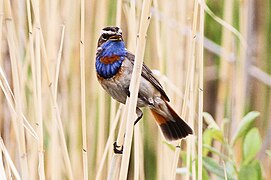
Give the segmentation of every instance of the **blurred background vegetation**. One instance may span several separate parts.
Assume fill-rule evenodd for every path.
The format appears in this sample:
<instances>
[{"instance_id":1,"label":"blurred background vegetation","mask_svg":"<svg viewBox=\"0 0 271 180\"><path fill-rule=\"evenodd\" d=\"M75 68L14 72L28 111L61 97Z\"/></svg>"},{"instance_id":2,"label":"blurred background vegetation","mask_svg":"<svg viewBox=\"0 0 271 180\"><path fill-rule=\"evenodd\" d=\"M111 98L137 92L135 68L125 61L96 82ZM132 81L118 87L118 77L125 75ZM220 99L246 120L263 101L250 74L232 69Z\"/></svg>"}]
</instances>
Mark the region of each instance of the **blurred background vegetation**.
<instances>
[{"instance_id":1,"label":"blurred background vegetation","mask_svg":"<svg viewBox=\"0 0 271 180\"><path fill-rule=\"evenodd\" d=\"M104 92L98 83L94 66L97 41L101 28L110 25L117 25L122 28L127 48L134 53L135 44L133 40L137 34L142 4L141 0L132 1L126 0L87 0L83 1L65 0L0 0L0 102L0 131L1 135L0 150L0 178L15 179L83 179L83 175L87 170L89 179L94 179L99 169L101 173L100 179L106 179L109 173L113 152L112 145L117 135L119 124L113 138L109 140L108 154L105 163L100 166L110 132L113 128L115 116L119 111L119 105ZM271 179L271 50L271 0L207 0L205 9L204 46L204 87L203 142L203 179ZM169 95L172 105L181 116L194 126L195 136L187 138L183 143L177 170L177 179L196 179L197 154L195 148L197 143L198 87L199 67L197 61L193 69L195 78L190 79L195 86L188 91L195 96L190 100L185 93L189 78L188 67L194 56L199 57L198 34L192 34L192 29L195 1L177 0L173 1L153 0L151 10L151 18L147 36L144 63L153 69ZM139 148L132 152L139 151L140 157L139 179L166 179L170 176L175 146L166 142L161 135L149 111L145 110L143 119L139 123ZM82 67L85 71L85 92L86 112L82 111L82 83L81 79ZM134 171L134 161L132 157L129 172L129 179L133 179ZM83 166L83 152L87 153L87 168ZM86 131L87 146L83 148L84 127ZM192 41L196 42L195 53L191 56ZM84 26L82 26L82 6L84 10ZM135 2L135 13L130 5ZM86 126L82 125L85 112ZM131 13L134 13L136 20L132 19ZM86 64L80 66L83 59Z\"/></svg>"}]
</instances>

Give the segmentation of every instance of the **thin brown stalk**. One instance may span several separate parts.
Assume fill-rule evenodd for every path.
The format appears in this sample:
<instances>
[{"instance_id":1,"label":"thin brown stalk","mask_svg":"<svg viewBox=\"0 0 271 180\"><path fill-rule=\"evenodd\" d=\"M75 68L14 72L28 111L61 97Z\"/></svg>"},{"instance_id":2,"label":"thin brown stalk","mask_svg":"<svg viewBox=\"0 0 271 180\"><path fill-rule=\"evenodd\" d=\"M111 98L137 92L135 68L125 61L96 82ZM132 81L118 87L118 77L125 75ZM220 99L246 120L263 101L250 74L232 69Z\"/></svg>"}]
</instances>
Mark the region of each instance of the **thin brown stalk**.
<instances>
[{"instance_id":1,"label":"thin brown stalk","mask_svg":"<svg viewBox=\"0 0 271 180\"><path fill-rule=\"evenodd\" d=\"M38 145L38 153L39 161L38 170L39 178L43 180L45 179L44 163L44 159L43 130L43 115L42 94L42 78L41 57L41 52L40 33L41 26L40 25L39 2L35 1L35 4L33 1L33 7L36 11L35 18L35 52L34 50L35 56L35 63L34 68L36 71L36 75L35 73L36 79L36 84L35 82L36 87L34 87L34 88L36 92L36 105L37 109L36 114L37 130L39 138Z\"/></svg>"},{"instance_id":2,"label":"thin brown stalk","mask_svg":"<svg viewBox=\"0 0 271 180\"><path fill-rule=\"evenodd\" d=\"M216 118L218 122L216 123L221 124L222 120L225 116L225 111L224 113L225 107L224 108L226 101L229 94L230 88L227 88L229 85L230 80L228 75L230 71L231 65L229 62L225 61L227 56L227 52L231 52L232 44L232 33L228 29L223 27L222 34L222 46L224 50L225 51L222 51L220 67L219 74L220 81L218 87L218 93L216 109ZM233 0L229 0L224 2L224 18L223 18L227 23L232 24L233 18Z\"/></svg>"},{"instance_id":3,"label":"thin brown stalk","mask_svg":"<svg viewBox=\"0 0 271 180\"><path fill-rule=\"evenodd\" d=\"M2 138L0 138L0 146L4 156L8 164L11 169L12 172L14 176L17 180L21 180L21 178L11 158L8 152L8 151L5 146ZM11 176L8 178L12 178Z\"/></svg>"},{"instance_id":4,"label":"thin brown stalk","mask_svg":"<svg viewBox=\"0 0 271 180\"><path fill-rule=\"evenodd\" d=\"M121 12L122 8L122 0L117 0L117 5L116 9L117 7L116 21L116 26L120 26L121 24L121 16L122 12L121 14L122 10Z\"/></svg>"},{"instance_id":5,"label":"thin brown stalk","mask_svg":"<svg viewBox=\"0 0 271 180\"><path fill-rule=\"evenodd\" d=\"M116 111L117 113L120 111L117 112L116 110L117 108L117 101L116 101L112 98L111 97L110 112L110 127L109 131L111 132L112 129L115 129L114 124L115 121L114 120L116 115ZM112 158L113 152L113 148L110 148L108 151L108 161L107 165L108 169L108 173L109 175L110 165ZM110 142L106 142L112 144L114 143L114 139L112 139L114 138L110 139ZM109 140L110 135L110 133L108 138ZM121 107L118 108L119 110Z\"/></svg>"},{"instance_id":6,"label":"thin brown stalk","mask_svg":"<svg viewBox=\"0 0 271 180\"><path fill-rule=\"evenodd\" d=\"M73 175L68 151L64 133L64 129L62 123L58 105L55 98L54 97L54 90L52 84L52 80L51 75L49 71L48 64L48 59L45 47L42 31L39 31L41 40L41 52L43 59L42 63L43 63L44 66L47 83L46 83L49 90L50 99L55 115L59 132L60 134L60 138L62 147L61 151L63 152L64 162L68 170L68 175L70 179L73 179ZM34 15L35 13L37 11L34 11Z\"/></svg>"},{"instance_id":7,"label":"thin brown stalk","mask_svg":"<svg viewBox=\"0 0 271 180\"><path fill-rule=\"evenodd\" d=\"M261 82L265 84L270 87L271 87L271 75L270 75L259 68L255 66L252 65L248 70L249 74Z\"/></svg>"},{"instance_id":8,"label":"thin brown stalk","mask_svg":"<svg viewBox=\"0 0 271 180\"><path fill-rule=\"evenodd\" d=\"M9 106L10 110L11 113L17 117L18 116L18 112L16 112L15 104L17 104L16 100L9 85L7 80L1 67L0 68L0 84L2 91L3 91ZM38 140L38 136L35 131L26 118L22 113L23 123L24 124L22 124L27 131L31 135L37 140Z\"/></svg>"},{"instance_id":9,"label":"thin brown stalk","mask_svg":"<svg viewBox=\"0 0 271 180\"><path fill-rule=\"evenodd\" d=\"M111 163L108 178L106 178L112 180L110 179L116 180L114 179L119 179L119 172L121 165L122 154L115 154L114 152L112 159L111 158ZM127 110L129 102L129 98L127 98L122 115L121 122L119 129L117 138L116 143L118 146L123 147L124 137L126 124Z\"/></svg>"},{"instance_id":10,"label":"thin brown stalk","mask_svg":"<svg viewBox=\"0 0 271 180\"><path fill-rule=\"evenodd\" d=\"M83 144L82 150L83 162L83 168L84 180L87 180L88 178L88 163L87 144L87 132L86 113L86 104L85 79L85 49L84 45L85 39L84 33L85 35L85 1L83 0L81 0L81 13L80 17L81 21L81 29L80 48L80 67L81 87L81 99L82 127L82 134L83 140L82 138Z\"/></svg>"},{"instance_id":11,"label":"thin brown stalk","mask_svg":"<svg viewBox=\"0 0 271 180\"><path fill-rule=\"evenodd\" d=\"M15 106L16 112L18 112L17 121L15 126L17 126L15 129L17 132L18 137L17 138L18 148L20 156L20 164L22 168L22 177L25 179L29 178L28 177L28 162L26 154L25 134L23 126L23 122L22 113L23 109L22 102L22 90L20 86L21 85L18 66L18 59L19 61L18 53L16 47L15 36L15 32L11 10L11 6L9 1L5 0L4 2L6 13L7 38L8 42L11 63L12 69L12 75L14 87L14 94L17 100L17 104Z\"/></svg>"},{"instance_id":12,"label":"thin brown stalk","mask_svg":"<svg viewBox=\"0 0 271 180\"><path fill-rule=\"evenodd\" d=\"M114 133L119 120L120 115L122 108L122 106L120 106L115 116L112 127L111 127L109 135L105 148L104 152L102 156L102 159L101 159L99 167L97 171L96 178L94 179L98 180L100 179L103 167L105 162L106 156L107 154L111 155L108 153L110 145L112 145L111 143L114 137Z\"/></svg>"},{"instance_id":13,"label":"thin brown stalk","mask_svg":"<svg viewBox=\"0 0 271 180\"><path fill-rule=\"evenodd\" d=\"M192 31L190 32L189 39L188 39L190 43L188 45L188 59L189 59L187 76L184 97L185 101L189 96L189 110L188 123L194 127L194 101L194 84L195 64L195 51L196 39L198 16L198 4L197 0L195 0L194 3L193 18ZM188 138L187 143L187 152L186 167L187 171L186 176L186 180L189 180L190 172L189 173L190 165L190 156L195 157L195 150L194 145L195 141L193 136L193 138ZM183 104L182 115L184 116L186 113L187 109L187 105ZM193 163L192 166L192 174L195 174L195 163ZM192 159L192 162L194 162L194 159Z\"/></svg>"},{"instance_id":14,"label":"thin brown stalk","mask_svg":"<svg viewBox=\"0 0 271 180\"><path fill-rule=\"evenodd\" d=\"M0 175L3 179L7 179L5 171L3 158L2 154L2 150L0 150Z\"/></svg>"},{"instance_id":15,"label":"thin brown stalk","mask_svg":"<svg viewBox=\"0 0 271 180\"><path fill-rule=\"evenodd\" d=\"M246 46L240 46L240 49L238 53L238 60L235 65L236 65L235 74L236 79L235 83L239 86L235 86L234 93L233 97L234 111L232 119L237 122L241 120L242 119L245 108L246 88L245 81L246 83L246 66L245 66L247 58L246 57L247 52L246 54L247 49ZM240 2L240 6L239 8L240 14L239 18L240 26L240 32L245 39L247 36L248 18L248 10L247 1L242 1L244 2ZM236 160L238 164L239 162L240 164L242 155L241 154L241 148L239 147L235 147L236 153Z\"/></svg>"},{"instance_id":16,"label":"thin brown stalk","mask_svg":"<svg viewBox=\"0 0 271 180\"><path fill-rule=\"evenodd\" d=\"M65 33L65 25L62 25L61 40L59 49L58 54L56 66L55 76L54 83L55 87L54 85L54 95L57 100L58 85L59 75L61 61L62 55L63 46Z\"/></svg>"},{"instance_id":17,"label":"thin brown stalk","mask_svg":"<svg viewBox=\"0 0 271 180\"><path fill-rule=\"evenodd\" d=\"M135 36L137 29L137 24L133 22L137 22L136 19L136 8L135 1L130 1L130 6L128 14L128 30L129 40L127 44L128 49L132 52L135 52L136 44L136 36ZM138 180L139 179L140 167L140 155L139 153L140 149L139 145L140 139L140 130L139 125L135 126L134 127L134 180Z\"/></svg>"},{"instance_id":18,"label":"thin brown stalk","mask_svg":"<svg viewBox=\"0 0 271 180\"><path fill-rule=\"evenodd\" d=\"M120 179L123 180L127 179L128 170L131 148L133 132L134 120L136 116L135 112L136 108L138 93L141 75L143 59L145 47L145 38L147 31L149 23L150 15L150 8L151 0L144 0L142 8L141 19L139 28L138 41L135 55L135 59L132 76L129 90L130 90L131 94L129 102L126 129L124 147L123 156L121 166L120 175Z\"/></svg>"},{"instance_id":19,"label":"thin brown stalk","mask_svg":"<svg viewBox=\"0 0 271 180\"><path fill-rule=\"evenodd\" d=\"M105 145L105 132L104 130L107 125L106 117L107 117L106 113L107 111L107 107L105 101L105 91L100 91L98 94L98 105L99 103L98 110L98 117L97 124L98 122L97 134L96 143L97 141L96 148L97 146L95 157L95 165L97 166L101 160L102 156L102 152L104 151ZM99 32L101 28L105 25L107 14L107 6L108 8L107 1L105 0L99 0L101 1L97 1L96 9L104 9L104 13L101 13L98 11L95 12L95 16L98 21L95 21L95 26L94 30L95 32ZM95 45L98 38L98 37L95 36ZM95 168L95 172L97 169L97 168ZM102 180L104 177L103 175Z\"/></svg>"},{"instance_id":20,"label":"thin brown stalk","mask_svg":"<svg viewBox=\"0 0 271 180\"><path fill-rule=\"evenodd\" d=\"M196 179L201 180L202 180L202 145L203 117L202 112L203 114L203 81L204 73L203 75L204 61L203 62L204 55L203 57L204 49L204 18L205 14L204 10L205 2L206 1L202 0L198 3L200 3L200 11L199 16L200 14L199 25L199 54L198 58L199 70L199 81L198 94L199 92L198 99L198 178Z\"/></svg>"}]
</instances>

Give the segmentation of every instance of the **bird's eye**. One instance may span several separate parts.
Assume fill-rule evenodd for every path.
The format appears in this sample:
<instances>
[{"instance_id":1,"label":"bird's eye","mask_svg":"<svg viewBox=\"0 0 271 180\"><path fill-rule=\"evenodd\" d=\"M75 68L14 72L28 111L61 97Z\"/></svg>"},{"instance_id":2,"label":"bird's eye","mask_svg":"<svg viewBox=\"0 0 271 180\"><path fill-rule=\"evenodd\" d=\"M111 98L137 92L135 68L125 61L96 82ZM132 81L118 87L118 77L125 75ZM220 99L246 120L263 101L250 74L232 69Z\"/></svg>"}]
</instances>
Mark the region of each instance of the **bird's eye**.
<instances>
[{"instance_id":1,"label":"bird's eye","mask_svg":"<svg viewBox=\"0 0 271 180\"><path fill-rule=\"evenodd\" d=\"M102 34L102 38L105 40L109 39L109 35L107 34Z\"/></svg>"}]
</instances>

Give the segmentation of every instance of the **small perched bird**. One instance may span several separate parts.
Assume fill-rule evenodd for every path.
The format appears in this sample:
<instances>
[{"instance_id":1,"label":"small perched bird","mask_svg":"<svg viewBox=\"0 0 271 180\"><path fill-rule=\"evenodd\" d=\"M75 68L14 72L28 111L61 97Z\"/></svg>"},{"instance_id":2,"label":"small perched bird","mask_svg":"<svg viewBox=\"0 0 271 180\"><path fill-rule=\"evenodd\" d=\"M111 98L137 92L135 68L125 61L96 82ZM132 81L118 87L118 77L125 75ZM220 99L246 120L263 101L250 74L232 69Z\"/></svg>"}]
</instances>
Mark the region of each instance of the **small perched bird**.
<instances>
[{"instance_id":1,"label":"small perched bird","mask_svg":"<svg viewBox=\"0 0 271 180\"><path fill-rule=\"evenodd\" d=\"M114 99L121 103L125 104L127 96L130 97L129 87L134 64L135 56L125 48L125 44L122 35L122 30L118 27L113 27L109 26L102 29L98 44L96 55L96 64L95 62L98 80L106 92L110 94ZM183 119L179 117L175 111L168 105L169 99L158 80L154 76L151 70L144 64L143 65L138 96L136 113L138 117L135 123L140 120L143 115L142 111L138 108L143 107L149 107L162 131L165 138L170 141L181 139L193 133L192 129L186 123Z\"/></svg>"}]
</instances>

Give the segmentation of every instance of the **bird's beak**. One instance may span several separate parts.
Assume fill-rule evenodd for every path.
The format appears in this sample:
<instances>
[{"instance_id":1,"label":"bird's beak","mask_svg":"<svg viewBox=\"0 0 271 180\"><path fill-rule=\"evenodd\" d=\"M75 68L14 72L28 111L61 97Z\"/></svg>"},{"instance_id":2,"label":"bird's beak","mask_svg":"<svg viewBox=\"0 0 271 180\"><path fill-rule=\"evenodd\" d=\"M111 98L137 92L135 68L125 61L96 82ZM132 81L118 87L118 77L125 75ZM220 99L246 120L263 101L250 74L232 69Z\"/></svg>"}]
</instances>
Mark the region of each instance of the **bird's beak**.
<instances>
[{"instance_id":1,"label":"bird's beak","mask_svg":"<svg viewBox=\"0 0 271 180\"><path fill-rule=\"evenodd\" d=\"M113 41L122 41L123 40L121 35L120 34L116 34L116 35L110 37L109 39Z\"/></svg>"}]
</instances>

